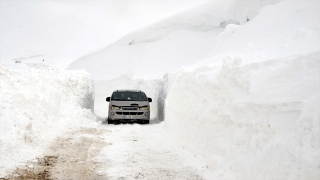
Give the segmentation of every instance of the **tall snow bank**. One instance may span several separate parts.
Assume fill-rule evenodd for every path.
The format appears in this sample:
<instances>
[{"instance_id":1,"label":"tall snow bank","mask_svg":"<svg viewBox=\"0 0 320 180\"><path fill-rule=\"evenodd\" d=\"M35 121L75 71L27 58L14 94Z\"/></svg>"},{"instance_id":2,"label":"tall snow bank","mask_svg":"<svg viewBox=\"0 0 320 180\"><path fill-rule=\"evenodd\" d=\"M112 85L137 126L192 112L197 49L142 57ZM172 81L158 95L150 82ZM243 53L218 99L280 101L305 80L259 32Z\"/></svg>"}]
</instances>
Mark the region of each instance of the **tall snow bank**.
<instances>
[{"instance_id":1,"label":"tall snow bank","mask_svg":"<svg viewBox=\"0 0 320 180\"><path fill-rule=\"evenodd\" d=\"M94 119L95 117L92 112L94 100L93 92L94 92L92 76L84 71L75 71L55 70L48 68L41 69L15 70L11 70L0 64L0 163L0 175L6 169L17 163L33 156L36 151L28 152L28 149L36 149L39 147L38 151L56 137L59 132L65 129L76 127L82 124L90 124L89 118Z\"/></svg>"},{"instance_id":2,"label":"tall snow bank","mask_svg":"<svg viewBox=\"0 0 320 180\"><path fill-rule=\"evenodd\" d=\"M211 51L205 59L193 66L186 67L167 76L167 98L165 102L165 119L168 131L176 137L185 147L205 156L208 168L213 172L209 177L221 178L220 173L226 178L251 179L317 179L320 175L320 111L320 52L319 32L320 22L320 7L319 1L283 1L273 5L264 7L252 21L243 25L229 24L213 41Z\"/></svg>"},{"instance_id":3,"label":"tall snow bank","mask_svg":"<svg viewBox=\"0 0 320 180\"><path fill-rule=\"evenodd\" d=\"M320 175L320 60L320 52L277 59L256 63L244 63L242 58L229 56L224 58L223 66L192 67L183 69L168 76L169 83L168 94L165 105L165 115L166 126L169 132L179 139L182 144L197 153L204 155L207 160L207 166L214 173L209 176L220 178L219 173L224 172L231 172L224 178L253 179L317 179Z\"/></svg>"}]
</instances>

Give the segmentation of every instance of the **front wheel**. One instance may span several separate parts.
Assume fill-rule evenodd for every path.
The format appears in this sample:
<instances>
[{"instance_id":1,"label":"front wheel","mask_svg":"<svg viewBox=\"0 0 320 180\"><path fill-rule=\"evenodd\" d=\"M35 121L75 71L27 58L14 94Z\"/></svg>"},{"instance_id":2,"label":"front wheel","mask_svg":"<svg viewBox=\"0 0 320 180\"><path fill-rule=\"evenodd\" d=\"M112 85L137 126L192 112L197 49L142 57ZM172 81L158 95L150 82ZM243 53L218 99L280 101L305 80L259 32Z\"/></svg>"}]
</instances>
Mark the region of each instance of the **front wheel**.
<instances>
[{"instance_id":1,"label":"front wheel","mask_svg":"<svg viewBox=\"0 0 320 180\"><path fill-rule=\"evenodd\" d=\"M108 118L107 120L108 124L113 124L114 122L115 121L111 120Z\"/></svg>"},{"instance_id":2,"label":"front wheel","mask_svg":"<svg viewBox=\"0 0 320 180\"><path fill-rule=\"evenodd\" d=\"M149 120L145 120L141 122L144 124L149 124Z\"/></svg>"}]
</instances>

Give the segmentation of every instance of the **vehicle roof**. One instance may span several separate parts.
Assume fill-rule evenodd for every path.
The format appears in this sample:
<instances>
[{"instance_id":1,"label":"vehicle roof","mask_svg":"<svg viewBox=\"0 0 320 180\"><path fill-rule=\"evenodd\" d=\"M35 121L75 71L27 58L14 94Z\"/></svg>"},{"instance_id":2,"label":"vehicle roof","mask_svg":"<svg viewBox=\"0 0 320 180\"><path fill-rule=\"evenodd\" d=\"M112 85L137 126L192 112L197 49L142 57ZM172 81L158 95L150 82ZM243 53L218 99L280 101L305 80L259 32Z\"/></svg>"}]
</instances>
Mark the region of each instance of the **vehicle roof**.
<instances>
[{"instance_id":1,"label":"vehicle roof","mask_svg":"<svg viewBox=\"0 0 320 180\"><path fill-rule=\"evenodd\" d=\"M145 93L143 91L139 90L133 90L127 89L124 89L120 90L116 90L112 92L142 92Z\"/></svg>"}]
</instances>

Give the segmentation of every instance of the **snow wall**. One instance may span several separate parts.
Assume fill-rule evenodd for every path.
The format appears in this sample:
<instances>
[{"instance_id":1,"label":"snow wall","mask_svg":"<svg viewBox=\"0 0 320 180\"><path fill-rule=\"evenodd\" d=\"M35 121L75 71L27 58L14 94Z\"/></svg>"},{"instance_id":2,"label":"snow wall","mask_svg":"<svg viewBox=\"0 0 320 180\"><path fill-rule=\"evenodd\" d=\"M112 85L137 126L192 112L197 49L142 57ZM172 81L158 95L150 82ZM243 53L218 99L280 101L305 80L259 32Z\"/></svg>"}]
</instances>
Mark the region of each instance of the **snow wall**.
<instances>
[{"instance_id":1,"label":"snow wall","mask_svg":"<svg viewBox=\"0 0 320 180\"><path fill-rule=\"evenodd\" d=\"M264 7L256 17L249 23L242 25L229 24L216 38L211 56L192 66L185 67L175 72L168 74L165 78L166 91L165 104L165 121L168 132L187 148L200 155L206 157L208 169L212 170L214 175L218 175L222 172L228 172L230 176L218 177L216 178L263 179L317 179L320 175L319 169L320 165L320 80L319 1L283 1L277 4ZM220 60L221 64L213 63Z\"/></svg>"},{"instance_id":2,"label":"snow wall","mask_svg":"<svg viewBox=\"0 0 320 180\"><path fill-rule=\"evenodd\" d=\"M32 150L50 143L63 129L78 127L83 124L89 124L96 118L92 112L94 103L94 92L93 79L91 75L84 71L70 71L50 69L51 68L41 69L13 70L8 69L4 66L0 65L0 157L0 176L4 169L8 169L16 163L22 162L38 152L34 152L45 148L38 148L38 150Z\"/></svg>"},{"instance_id":3,"label":"snow wall","mask_svg":"<svg viewBox=\"0 0 320 180\"><path fill-rule=\"evenodd\" d=\"M320 176L320 114L320 52L257 63L244 63L241 58L229 56L223 59L223 66L208 66L191 69L186 68L167 76L168 90L168 95L165 102L165 120L168 131L178 139L184 146L198 154L204 155L207 160L207 167L211 170L231 172L232 177L243 179L315 179Z\"/></svg>"}]
</instances>

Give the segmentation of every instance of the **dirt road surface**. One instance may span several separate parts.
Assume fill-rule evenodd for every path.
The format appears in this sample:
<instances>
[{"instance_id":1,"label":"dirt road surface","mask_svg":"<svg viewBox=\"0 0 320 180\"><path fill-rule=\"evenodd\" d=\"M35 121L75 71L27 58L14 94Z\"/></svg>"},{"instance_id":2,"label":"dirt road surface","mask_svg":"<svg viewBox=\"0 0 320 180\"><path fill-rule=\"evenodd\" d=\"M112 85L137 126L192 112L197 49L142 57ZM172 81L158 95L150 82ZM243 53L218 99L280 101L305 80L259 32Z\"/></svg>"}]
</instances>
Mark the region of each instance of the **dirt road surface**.
<instances>
[{"instance_id":1,"label":"dirt road surface","mask_svg":"<svg viewBox=\"0 0 320 180\"><path fill-rule=\"evenodd\" d=\"M188 179L196 180L203 179L201 176L201 169L205 169L204 165L194 159L194 155L177 144L166 132L164 123L159 124L151 124L147 125L133 124L108 125L104 124L96 128L82 128L79 130L71 132L63 137L57 138L47 152L45 156L32 161L28 162L26 166L20 167L4 179L7 179L84 179L114 179Z\"/></svg>"}]
</instances>

